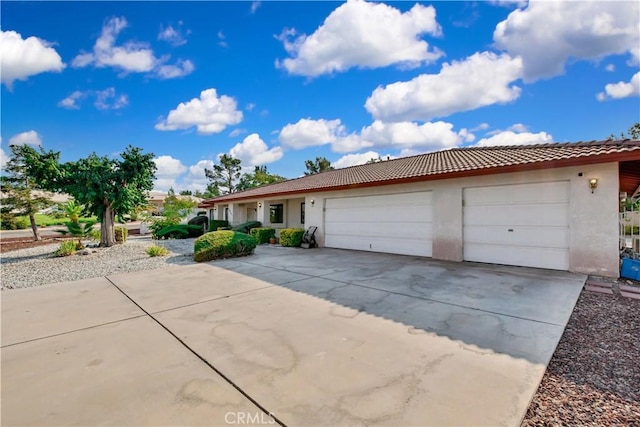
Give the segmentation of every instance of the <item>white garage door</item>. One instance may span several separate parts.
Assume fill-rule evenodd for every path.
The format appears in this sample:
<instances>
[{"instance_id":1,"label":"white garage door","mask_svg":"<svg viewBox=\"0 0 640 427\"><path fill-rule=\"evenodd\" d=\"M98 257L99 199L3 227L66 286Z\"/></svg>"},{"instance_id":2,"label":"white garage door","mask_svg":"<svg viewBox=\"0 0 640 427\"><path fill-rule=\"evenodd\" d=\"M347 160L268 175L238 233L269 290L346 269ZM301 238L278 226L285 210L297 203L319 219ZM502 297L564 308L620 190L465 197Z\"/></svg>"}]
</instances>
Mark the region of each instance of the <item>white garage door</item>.
<instances>
[{"instance_id":1,"label":"white garage door","mask_svg":"<svg viewBox=\"0 0 640 427\"><path fill-rule=\"evenodd\" d=\"M471 261L564 270L569 269L569 208L570 190L568 181L470 188L464 189L464 259Z\"/></svg>"},{"instance_id":2,"label":"white garage door","mask_svg":"<svg viewBox=\"0 0 640 427\"><path fill-rule=\"evenodd\" d=\"M329 247L390 253L425 256L432 256L432 192L417 192L411 193L327 199L325 214L325 246Z\"/></svg>"}]
</instances>

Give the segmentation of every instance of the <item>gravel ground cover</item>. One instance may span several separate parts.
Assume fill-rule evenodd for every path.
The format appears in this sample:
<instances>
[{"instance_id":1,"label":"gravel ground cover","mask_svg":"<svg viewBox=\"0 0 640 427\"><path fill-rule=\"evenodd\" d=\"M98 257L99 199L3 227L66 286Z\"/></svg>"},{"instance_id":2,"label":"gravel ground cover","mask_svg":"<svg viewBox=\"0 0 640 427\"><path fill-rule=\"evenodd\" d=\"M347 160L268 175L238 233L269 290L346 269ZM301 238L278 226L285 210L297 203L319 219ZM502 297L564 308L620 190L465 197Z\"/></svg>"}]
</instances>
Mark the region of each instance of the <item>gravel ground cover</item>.
<instances>
[{"instance_id":1,"label":"gravel ground cover","mask_svg":"<svg viewBox=\"0 0 640 427\"><path fill-rule=\"evenodd\" d=\"M144 250L156 242L145 236L133 236L128 239L126 243L108 248L88 248L89 255L74 255L66 257L56 257L52 254L60 245L52 244L39 246L2 253L0 260L2 277L1 286L2 290L38 286L45 284L77 280L86 278L101 277L126 272L154 269L175 265L193 264L193 239L160 241L156 243L166 247L170 252L168 256L160 257L149 257Z\"/></svg>"},{"instance_id":2,"label":"gravel ground cover","mask_svg":"<svg viewBox=\"0 0 640 427\"><path fill-rule=\"evenodd\" d=\"M526 427L541 426L629 426L640 427L640 301L622 297L619 293L618 284L613 283L614 296L583 291L540 385L529 407L522 426Z\"/></svg>"},{"instance_id":3,"label":"gravel ground cover","mask_svg":"<svg viewBox=\"0 0 640 427\"><path fill-rule=\"evenodd\" d=\"M625 426L640 427L640 301L622 297L619 293L618 282L612 280L614 295L606 295L583 291L540 385L521 424L525 427L542 426ZM146 270L193 263L193 239L163 241L159 243L171 251L168 256L151 258L145 253L145 249L155 243L147 236L133 236L128 239L126 244L107 248L90 248L91 254L57 258L52 255L58 245L52 244L2 253L0 260L2 271L2 290L33 286L134 271Z\"/></svg>"}]
</instances>

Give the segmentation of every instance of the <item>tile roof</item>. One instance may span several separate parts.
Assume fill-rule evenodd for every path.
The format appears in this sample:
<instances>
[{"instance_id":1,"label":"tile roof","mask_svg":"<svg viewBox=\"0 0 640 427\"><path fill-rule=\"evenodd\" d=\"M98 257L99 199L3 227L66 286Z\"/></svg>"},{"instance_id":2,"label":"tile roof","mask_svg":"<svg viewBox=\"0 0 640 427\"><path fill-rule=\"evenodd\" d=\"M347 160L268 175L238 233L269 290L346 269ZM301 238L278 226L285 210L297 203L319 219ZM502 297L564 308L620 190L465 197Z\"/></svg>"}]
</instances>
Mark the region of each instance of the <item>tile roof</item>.
<instances>
[{"instance_id":1,"label":"tile roof","mask_svg":"<svg viewBox=\"0 0 640 427\"><path fill-rule=\"evenodd\" d=\"M240 192L225 195L204 201L200 206L205 207L221 202L262 198L280 195L367 186L382 185L414 181L452 178L458 176L465 176L567 166L578 164L599 163L618 160L622 157L629 160L640 160L640 140L609 140L602 141L485 147L476 147L456 148L380 162L349 167L289 180Z\"/></svg>"}]
</instances>

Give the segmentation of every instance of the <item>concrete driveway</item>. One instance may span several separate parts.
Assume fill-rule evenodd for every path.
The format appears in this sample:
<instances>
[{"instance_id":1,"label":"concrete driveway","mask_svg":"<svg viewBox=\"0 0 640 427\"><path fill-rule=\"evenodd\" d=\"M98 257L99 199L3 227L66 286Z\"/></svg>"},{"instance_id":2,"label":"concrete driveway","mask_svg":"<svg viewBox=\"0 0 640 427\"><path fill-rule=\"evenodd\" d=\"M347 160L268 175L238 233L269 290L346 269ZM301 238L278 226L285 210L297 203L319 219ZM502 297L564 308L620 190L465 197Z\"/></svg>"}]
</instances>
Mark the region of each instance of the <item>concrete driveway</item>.
<instances>
[{"instance_id":1,"label":"concrete driveway","mask_svg":"<svg viewBox=\"0 0 640 427\"><path fill-rule=\"evenodd\" d=\"M414 257L325 249L307 250L261 246L252 257L127 274L2 293L2 425L268 425L276 423L293 426L372 425L519 425L559 340L586 278L568 273L464 263L449 263Z\"/></svg>"}]
</instances>

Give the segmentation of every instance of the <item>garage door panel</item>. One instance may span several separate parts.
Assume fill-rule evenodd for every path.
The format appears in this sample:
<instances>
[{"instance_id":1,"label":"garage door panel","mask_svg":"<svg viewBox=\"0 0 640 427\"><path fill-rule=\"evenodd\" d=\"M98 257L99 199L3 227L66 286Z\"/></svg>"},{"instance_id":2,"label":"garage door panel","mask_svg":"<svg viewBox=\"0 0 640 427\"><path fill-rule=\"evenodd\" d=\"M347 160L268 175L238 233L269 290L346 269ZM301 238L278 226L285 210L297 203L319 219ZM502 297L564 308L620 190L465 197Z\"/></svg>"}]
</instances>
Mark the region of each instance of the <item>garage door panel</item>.
<instances>
[{"instance_id":1,"label":"garage door panel","mask_svg":"<svg viewBox=\"0 0 640 427\"><path fill-rule=\"evenodd\" d=\"M325 234L328 236L334 235L355 236L365 236L373 238L379 237L390 238L432 239L432 229L421 223L413 223L413 227L408 223L392 223L382 226L378 223L362 222L358 223L334 222L329 229L330 231Z\"/></svg>"},{"instance_id":2,"label":"garage door panel","mask_svg":"<svg viewBox=\"0 0 640 427\"><path fill-rule=\"evenodd\" d=\"M566 270L569 262L568 252L563 249L524 247L510 247L481 244L465 244L465 260L486 263L502 264L551 269L560 270Z\"/></svg>"},{"instance_id":3,"label":"garage door panel","mask_svg":"<svg viewBox=\"0 0 640 427\"><path fill-rule=\"evenodd\" d=\"M470 205L488 205L499 204L510 205L538 203L563 202L569 199L570 189L566 181L557 181L559 182L533 183L473 188L465 188L465 204Z\"/></svg>"},{"instance_id":4,"label":"garage door panel","mask_svg":"<svg viewBox=\"0 0 640 427\"><path fill-rule=\"evenodd\" d=\"M359 250L375 252L401 254L408 255L431 256L431 247L425 245L424 240L383 238L373 237L343 236L327 236L326 241L326 246L330 247L355 250Z\"/></svg>"},{"instance_id":5,"label":"garage door panel","mask_svg":"<svg viewBox=\"0 0 640 427\"><path fill-rule=\"evenodd\" d=\"M424 256L432 256L432 192L415 192L384 195L327 199L325 206L325 246L329 247Z\"/></svg>"},{"instance_id":6,"label":"garage door panel","mask_svg":"<svg viewBox=\"0 0 640 427\"><path fill-rule=\"evenodd\" d=\"M327 199L326 209L350 208L354 207L354 202L357 202L357 207L361 208L387 206L398 206L402 205L407 206L423 205L426 206L431 205L432 196L430 192L422 192L418 193L402 193L385 195L367 196L351 197Z\"/></svg>"},{"instance_id":7,"label":"garage door panel","mask_svg":"<svg viewBox=\"0 0 640 427\"><path fill-rule=\"evenodd\" d=\"M547 247L561 249L568 249L569 245L569 230L565 227L549 227L542 229L535 227L520 227L506 228L502 226L479 227L471 226L464 229L465 237L465 242L470 244L481 243L496 245L509 245L531 247Z\"/></svg>"},{"instance_id":8,"label":"garage door panel","mask_svg":"<svg viewBox=\"0 0 640 427\"><path fill-rule=\"evenodd\" d=\"M547 204L541 205L525 204L517 206L477 206L465 207L465 225L523 225L546 226L566 226L569 215L569 207L567 203L558 203L554 204Z\"/></svg>"},{"instance_id":9,"label":"garage door panel","mask_svg":"<svg viewBox=\"0 0 640 427\"><path fill-rule=\"evenodd\" d=\"M464 259L470 261L566 270L569 266L570 214L570 188L568 180L556 182L524 184L469 188L463 190L464 206L463 213Z\"/></svg>"},{"instance_id":10,"label":"garage door panel","mask_svg":"<svg viewBox=\"0 0 640 427\"><path fill-rule=\"evenodd\" d=\"M423 206L411 209L387 206L389 207L365 208L360 209L356 208L327 209L325 217L327 223L331 223L335 222L361 220L369 222L374 222L382 224L389 224L401 222L416 222L416 219L423 223L432 221L431 206Z\"/></svg>"}]
</instances>

